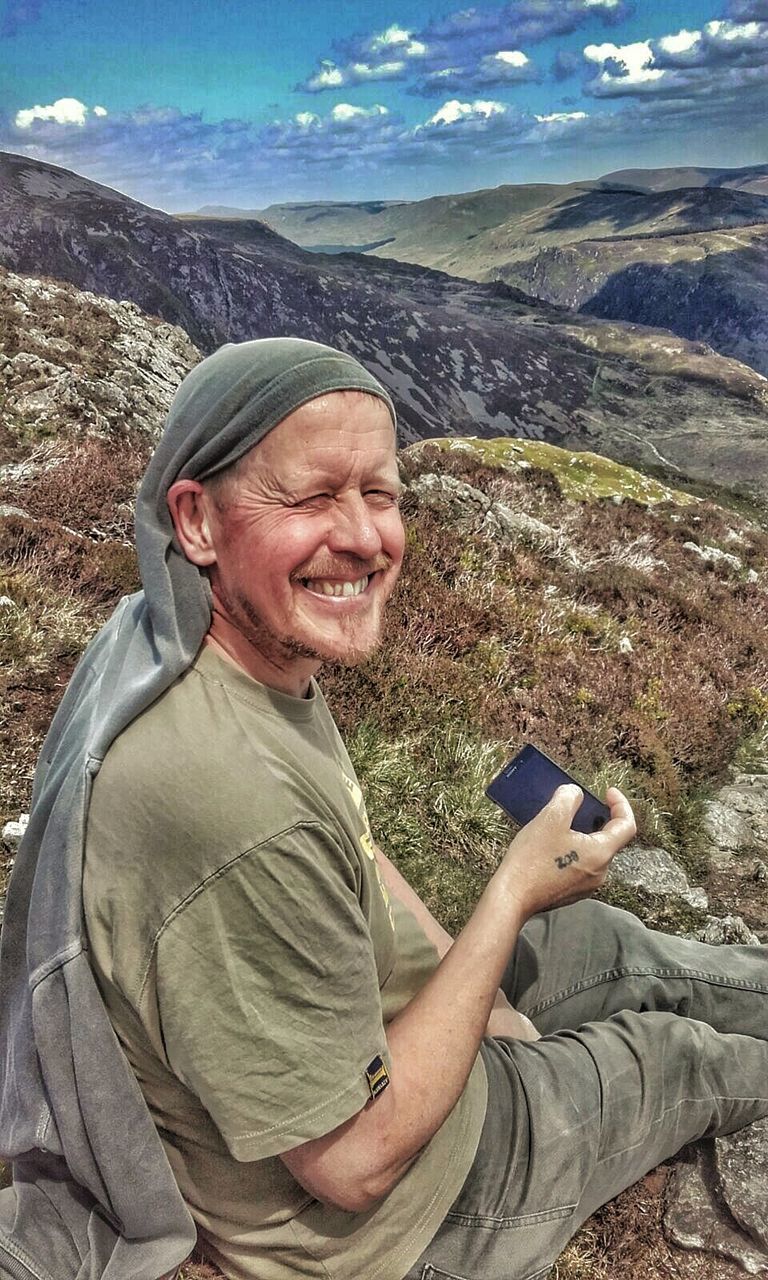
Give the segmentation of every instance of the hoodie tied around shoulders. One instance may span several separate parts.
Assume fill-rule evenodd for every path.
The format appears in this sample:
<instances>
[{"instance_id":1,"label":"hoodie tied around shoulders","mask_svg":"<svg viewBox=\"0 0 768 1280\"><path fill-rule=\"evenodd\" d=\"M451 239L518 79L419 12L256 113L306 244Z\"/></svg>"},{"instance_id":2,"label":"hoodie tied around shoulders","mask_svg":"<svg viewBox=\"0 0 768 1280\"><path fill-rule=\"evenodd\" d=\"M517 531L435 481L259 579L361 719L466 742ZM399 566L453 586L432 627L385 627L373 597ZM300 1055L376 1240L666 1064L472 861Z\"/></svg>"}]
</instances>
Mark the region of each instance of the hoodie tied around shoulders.
<instances>
[{"instance_id":1,"label":"hoodie tied around shoulders","mask_svg":"<svg viewBox=\"0 0 768 1280\"><path fill-rule=\"evenodd\" d=\"M211 623L211 597L207 578L184 558L175 539L166 498L171 483L180 478L204 479L235 462L290 413L315 397L340 390L360 390L384 400L395 423L394 407L386 391L353 356L297 338L272 338L224 346L194 369L180 386L139 491L136 513L136 539L143 590L122 600L81 658L45 739L35 775L29 825L17 855L9 887L0 950L0 1151L13 1165L13 1185L0 1193L0 1276L15 1280L153 1280L176 1267L190 1253L197 1235L138 1085L111 1026L89 964L82 905L83 858L91 785L113 740L191 664Z\"/></svg>"}]
</instances>

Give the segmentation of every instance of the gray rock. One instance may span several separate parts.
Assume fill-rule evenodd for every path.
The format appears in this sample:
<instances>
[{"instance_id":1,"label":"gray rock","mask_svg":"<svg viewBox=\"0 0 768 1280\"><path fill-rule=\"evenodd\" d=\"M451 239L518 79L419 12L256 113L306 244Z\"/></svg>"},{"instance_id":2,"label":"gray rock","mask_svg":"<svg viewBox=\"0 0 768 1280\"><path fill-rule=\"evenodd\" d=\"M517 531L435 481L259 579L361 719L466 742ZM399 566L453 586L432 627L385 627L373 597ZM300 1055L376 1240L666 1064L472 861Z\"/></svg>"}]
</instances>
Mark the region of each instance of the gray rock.
<instances>
[{"instance_id":1,"label":"gray rock","mask_svg":"<svg viewBox=\"0 0 768 1280\"><path fill-rule=\"evenodd\" d=\"M746 924L740 916L728 915L724 917L710 917L703 929L698 934L699 940L711 945L728 945L732 944L749 945L760 945L760 939Z\"/></svg>"},{"instance_id":2,"label":"gray rock","mask_svg":"<svg viewBox=\"0 0 768 1280\"><path fill-rule=\"evenodd\" d=\"M413 480L409 488L425 506L445 512L452 521L490 537L495 541L509 545L520 542L557 553L567 554L566 544L557 530L521 511L516 511L502 503L492 502L485 493L448 474L426 473Z\"/></svg>"},{"instance_id":3,"label":"gray rock","mask_svg":"<svg viewBox=\"0 0 768 1280\"><path fill-rule=\"evenodd\" d=\"M721 790L718 797L728 808L737 812L745 819L750 829L753 845L764 849L768 855L768 774L738 773L732 781Z\"/></svg>"},{"instance_id":4,"label":"gray rock","mask_svg":"<svg viewBox=\"0 0 768 1280\"><path fill-rule=\"evenodd\" d=\"M648 847L634 843L618 853L613 861L609 875L609 883L616 883L663 897L674 896L699 909L706 910L708 905L707 895L702 888L692 887L685 872L678 862L665 850L659 847Z\"/></svg>"},{"instance_id":5,"label":"gray rock","mask_svg":"<svg viewBox=\"0 0 768 1280\"><path fill-rule=\"evenodd\" d=\"M0 503L0 517L19 517L29 519L29 513L25 510L19 507L9 504Z\"/></svg>"},{"instance_id":6,"label":"gray rock","mask_svg":"<svg viewBox=\"0 0 768 1280\"><path fill-rule=\"evenodd\" d=\"M734 854L752 846L754 842L752 826L743 813L720 799L705 802L703 816L703 828L710 842L710 858L714 865L721 868L730 865Z\"/></svg>"},{"instance_id":7,"label":"gray rock","mask_svg":"<svg viewBox=\"0 0 768 1280\"><path fill-rule=\"evenodd\" d=\"M765 1249L768 1263L768 1120L762 1119L737 1132L717 1139L715 1143L715 1167L718 1175L720 1195L738 1224L751 1238Z\"/></svg>"},{"instance_id":8,"label":"gray rock","mask_svg":"<svg viewBox=\"0 0 768 1280\"><path fill-rule=\"evenodd\" d=\"M23 347L10 357L0 355L0 393L6 418L35 438L56 437L63 425L74 422L87 431L103 433L133 430L157 436L179 382L201 355L182 330L142 314L135 306L125 307L118 302L56 282L46 282L0 270L0 299L9 312L25 316L14 337ZM84 364L79 344L50 334L62 325L62 316L68 316L72 335L97 327L109 327L112 336L100 348L101 369ZM30 460L3 469L12 480L14 470L26 474ZM36 471L46 459L38 455L31 470Z\"/></svg>"},{"instance_id":9,"label":"gray rock","mask_svg":"<svg viewBox=\"0 0 768 1280\"><path fill-rule=\"evenodd\" d=\"M684 1163L677 1166L668 1186L664 1225L665 1233L672 1242L683 1248L703 1250L735 1262L751 1275L763 1275L768 1273L768 1254L736 1222L718 1196L710 1144L703 1144L696 1152L692 1163Z\"/></svg>"},{"instance_id":10,"label":"gray rock","mask_svg":"<svg viewBox=\"0 0 768 1280\"><path fill-rule=\"evenodd\" d=\"M743 563L739 557L711 546L705 546L701 547L691 541L683 542L684 549L696 554L701 560L707 563L724 565L735 570L741 569Z\"/></svg>"},{"instance_id":11,"label":"gray rock","mask_svg":"<svg viewBox=\"0 0 768 1280\"><path fill-rule=\"evenodd\" d=\"M21 813L18 821L10 821L6 823L2 829L2 842L14 853L15 853L26 831L29 820L29 815Z\"/></svg>"}]
</instances>

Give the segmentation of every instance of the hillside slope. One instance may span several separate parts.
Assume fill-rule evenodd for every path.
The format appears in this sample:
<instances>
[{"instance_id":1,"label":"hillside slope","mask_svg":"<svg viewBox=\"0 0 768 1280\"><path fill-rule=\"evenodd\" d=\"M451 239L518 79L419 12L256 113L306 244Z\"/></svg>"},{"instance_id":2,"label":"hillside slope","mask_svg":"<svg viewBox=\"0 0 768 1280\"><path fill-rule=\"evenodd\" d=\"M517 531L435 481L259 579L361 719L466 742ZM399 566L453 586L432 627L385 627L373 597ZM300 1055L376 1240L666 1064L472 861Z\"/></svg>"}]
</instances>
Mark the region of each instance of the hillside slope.
<instances>
[{"instance_id":1,"label":"hillside slope","mask_svg":"<svg viewBox=\"0 0 768 1280\"><path fill-rule=\"evenodd\" d=\"M183 328L202 350L251 337L298 333L354 352L392 390L407 440L447 434L516 435L595 450L626 461L659 466L670 474L768 493L767 381L741 365L716 357L710 349L639 328L578 317L535 301L504 284L476 284L412 266L356 256L320 257L306 253L255 222L183 223L70 173L20 156L0 155L0 262L16 271L47 274L114 299L127 299Z\"/></svg>"},{"instance_id":2,"label":"hillside slope","mask_svg":"<svg viewBox=\"0 0 768 1280\"><path fill-rule=\"evenodd\" d=\"M718 351L745 361L765 374L768 365L768 167L759 165L747 170L626 170L593 182L552 185L507 186L368 211L362 207L329 205L273 206L259 214L268 225L306 246L355 246L368 254L415 263L479 281L501 279L543 300L584 310L587 314L667 328L684 337L708 342Z\"/></svg>"},{"instance_id":3,"label":"hillside slope","mask_svg":"<svg viewBox=\"0 0 768 1280\"><path fill-rule=\"evenodd\" d=\"M498 267L492 274L543 299L578 309L583 314L616 319L632 318L636 323L666 327L690 340L706 342L721 352L735 357L768 375L768 223L720 231L691 232L681 235L622 237L601 240L587 239L559 248L542 249L533 256Z\"/></svg>"}]
</instances>

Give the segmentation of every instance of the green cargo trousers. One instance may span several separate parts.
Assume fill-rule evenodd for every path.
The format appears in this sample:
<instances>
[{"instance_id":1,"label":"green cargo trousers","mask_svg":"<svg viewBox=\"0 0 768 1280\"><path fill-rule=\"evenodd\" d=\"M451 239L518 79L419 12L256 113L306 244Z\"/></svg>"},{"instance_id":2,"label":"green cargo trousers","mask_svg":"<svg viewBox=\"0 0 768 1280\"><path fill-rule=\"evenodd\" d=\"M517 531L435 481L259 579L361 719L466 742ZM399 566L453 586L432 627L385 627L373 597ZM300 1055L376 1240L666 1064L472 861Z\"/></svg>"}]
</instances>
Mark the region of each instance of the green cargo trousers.
<instances>
[{"instance_id":1,"label":"green cargo trousers","mask_svg":"<svg viewBox=\"0 0 768 1280\"><path fill-rule=\"evenodd\" d=\"M436 1235L405 1280L540 1280L578 1228L597 1208L695 1138L731 1132L768 1114L768 947L709 946L651 931L632 915L590 900L534 917L523 930L502 982L510 1002L533 1021L543 1038L535 1043L498 1038L482 1044L489 1085L488 1111L478 1150L466 1182ZM762 1243L768 1248L768 1222Z\"/></svg>"}]
</instances>

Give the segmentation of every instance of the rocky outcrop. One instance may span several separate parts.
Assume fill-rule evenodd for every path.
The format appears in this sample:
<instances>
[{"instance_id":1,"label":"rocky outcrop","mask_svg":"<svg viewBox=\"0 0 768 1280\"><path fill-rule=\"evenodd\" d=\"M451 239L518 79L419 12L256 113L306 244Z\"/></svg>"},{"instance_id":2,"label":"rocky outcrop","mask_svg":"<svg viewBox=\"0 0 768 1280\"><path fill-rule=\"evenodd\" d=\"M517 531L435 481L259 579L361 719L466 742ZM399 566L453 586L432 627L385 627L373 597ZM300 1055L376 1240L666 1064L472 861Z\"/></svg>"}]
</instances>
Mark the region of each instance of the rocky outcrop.
<instances>
[{"instance_id":1,"label":"rocky outcrop","mask_svg":"<svg viewBox=\"0 0 768 1280\"><path fill-rule=\"evenodd\" d=\"M490 538L500 545L510 546L520 543L536 547L557 557L573 557L562 535L548 524L521 511L514 511L506 504L493 501L482 491L447 474L426 473L414 480L409 488L424 506L442 511L451 522Z\"/></svg>"},{"instance_id":2,"label":"rocky outcrop","mask_svg":"<svg viewBox=\"0 0 768 1280\"><path fill-rule=\"evenodd\" d=\"M753 853L759 863L763 860L768 861L768 776L760 773L737 772L732 781L719 792L717 798L705 804L705 828L710 843L709 858L718 866L729 866L737 853ZM757 865L756 879L762 879Z\"/></svg>"},{"instance_id":3,"label":"rocky outcrop","mask_svg":"<svg viewBox=\"0 0 768 1280\"><path fill-rule=\"evenodd\" d=\"M131 302L117 302L46 279L21 276L0 267L0 322L2 326L2 346L0 350L0 400L6 433L25 443L61 437L68 425L79 431L119 434L134 431L156 437L179 382L201 357L183 330L148 316Z\"/></svg>"},{"instance_id":4,"label":"rocky outcrop","mask_svg":"<svg viewBox=\"0 0 768 1280\"><path fill-rule=\"evenodd\" d=\"M579 310L582 314L669 329L688 340L704 342L722 354L732 356L763 373L768 373L768 295L758 282L764 278L768 239L768 221L755 211L759 225L719 231L694 231L677 235L611 236L541 249L524 260L498 265L495 276L544 300Z\"/></svg>"},{"instance_id":5,"label":"rocky outcrop","mask_svg":"<svg viewBox=\"0 0 768 1280\"><path fill-rule=\"evenodd\" d=\"M709 904L704 888L691 886L687 874L673 856L662 848L644 846L634 843L617 854L612 864L608 882L609 886L618 885L637 891L648 900L648 905L659 899L667 901L671 898L697 910L706 911Z\"/></svg>"}]
</instances>

